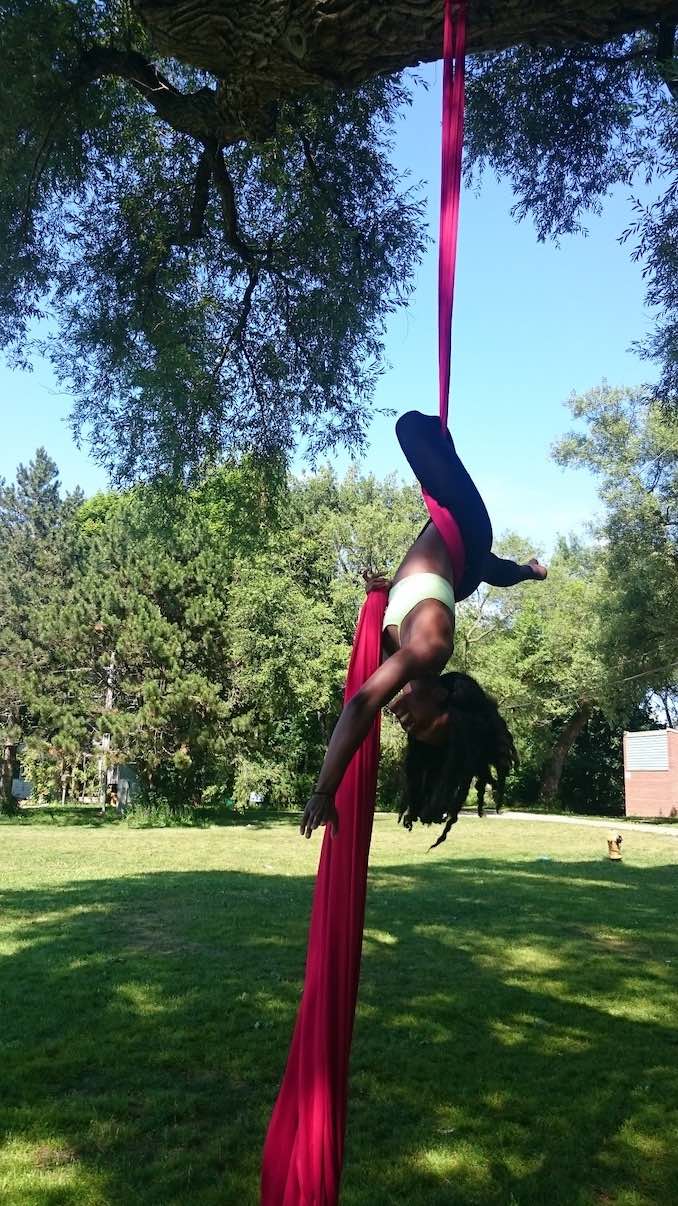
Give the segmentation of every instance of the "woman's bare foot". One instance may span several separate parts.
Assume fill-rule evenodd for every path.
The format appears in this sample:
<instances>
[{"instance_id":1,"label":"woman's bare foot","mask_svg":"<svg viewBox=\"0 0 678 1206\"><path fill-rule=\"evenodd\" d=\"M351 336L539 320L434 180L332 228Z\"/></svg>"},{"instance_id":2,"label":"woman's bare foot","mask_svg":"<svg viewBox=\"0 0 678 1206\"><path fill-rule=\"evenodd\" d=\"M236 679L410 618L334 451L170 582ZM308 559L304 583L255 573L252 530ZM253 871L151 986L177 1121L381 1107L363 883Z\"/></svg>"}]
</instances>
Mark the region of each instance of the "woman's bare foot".
<instances>
[{"instance_id":1,"label":"woman's bare foot","mask_svg":"<svg viewBox=\"0 0 678 1206\"><path fill-rule=\"evenodd\" d=\"M540 562L535 558L531 558L527 563L532 570L534 577L541 580L546 580L548 571L546 567L540 564Z\"/></svg>"}]
</instances>

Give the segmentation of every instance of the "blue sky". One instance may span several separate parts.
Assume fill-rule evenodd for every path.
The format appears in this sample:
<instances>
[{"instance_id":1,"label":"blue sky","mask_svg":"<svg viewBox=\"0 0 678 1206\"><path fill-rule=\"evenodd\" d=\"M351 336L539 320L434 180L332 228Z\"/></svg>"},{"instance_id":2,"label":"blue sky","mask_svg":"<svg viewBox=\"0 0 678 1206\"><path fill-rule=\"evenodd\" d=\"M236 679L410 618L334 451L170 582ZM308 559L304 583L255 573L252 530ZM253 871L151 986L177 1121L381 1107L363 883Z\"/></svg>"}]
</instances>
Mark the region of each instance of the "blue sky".
<instances>
[{"instance_id":1,"label":"blue sky","mask_svg":"<svg viewBox=\"0 0 678 1206\"><path fill-rule=\"evenodd\" d=\"M564 402L573 391L584 391L606 378L613 384L635 384L648 379L653 367L628 351L649 326L640 269L616 240L630 218L629 190L618 190L607 200L602 217L589 219L589 237L573 236L559 246L538 243L530 221L517 225L509 214L512 198L508 186L487 177L478 197L466 191L462 200L453 343L451 425L459 451L486 499L496 533L514 528L548 553L558 532L581 531L597 509L596 485L587 473L561 470L548 459L550 446L570 425ZM67 422L69 399L55 384L47 364L37 362L32 374L0 369L4 438L0 456L0 477L13 478L17 463L28 460L42 443L60 466L66 487L79 483L87 493L106 485L104 476L83 450L75 448ZM416 291L407 310L393 317L387 338L388 369L378 387L376 405L400 412L414 407L431 413L437 409L436 248L434 244L418 269ZM398 165L426 183L432 231L437 229L440 129L440 70L437 65L422 72L432 87L417 90L415 102L399 125L395 157ZM361 467L381 475L394 470L409 478L393 432L394 418L377 417L372 425L370 450ZM341 471L350 463L341 453L334 461Z\"/></svg>"}]
</instances>

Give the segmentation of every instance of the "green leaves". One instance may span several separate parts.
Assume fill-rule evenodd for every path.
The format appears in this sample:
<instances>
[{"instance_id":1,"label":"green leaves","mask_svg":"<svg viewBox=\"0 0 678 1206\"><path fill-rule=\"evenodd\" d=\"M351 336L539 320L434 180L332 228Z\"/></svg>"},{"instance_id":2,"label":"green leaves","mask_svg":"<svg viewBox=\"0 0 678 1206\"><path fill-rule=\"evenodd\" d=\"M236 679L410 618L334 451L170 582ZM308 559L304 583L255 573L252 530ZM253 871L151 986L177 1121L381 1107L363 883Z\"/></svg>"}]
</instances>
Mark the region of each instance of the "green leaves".
<instances>
[{"instance_id":1,"label":"green leaves","mask_svg":"<svg viewBox=\"0 0 678 1206\"><path fill-rule=\"evenodd\" d=\"M0 341L15 359L26 364L35 345L46 354L74 400L73 423L117 481L165 474L192 479L199 465L242 450L286 456L300 437L312 456L339 443L360 448L369 415L369 405L383 359L383 330L388 313L405 302L423 242L420 201L401 181L388 159L390 127L408 93L398 81L379 78L350 93L323 92L280 108L274 141L223 147L215 81L177 63L157 67L144 57L146 44L126 5L85 3L77 6L39 0L9 6L0 44L10 68L0 83L0 219L7 234L0 255Z\"/></svg>"},{"instance_id":2,"label":"green leaves","mask_svg":"<svg viewBox=\"0 0 678 1206\"><path fill-rule=\"evenodd\" d=\"M572 416L586 423L586 431L565 437L556 447L555 455L561 464L588 467L597 474L606 511L600 534L604 539L606 572L602 609L605 660L617 693L629 706L640 702L649 690L675 696L678 679L678 614L675 601L678 596L678 420L640 390L614 388L604 385L570 401Z\"/></svg>"},{"instance_id":3,"label":"green leaves","mask_svg":"<svg viewBox=\"0 0 678 1206\"><path fill-rule=\"evenodd\" d=\"M13 751L13 761L20 741L37 733L57 751L76 748L83 734L71 681L58 674L63 652L53 640L52 618L68 589L74 562L74 544L71 525L73 516L83 497L77 492L62 499L56 465L41 448L28 466L19 466L15 486L0 482L0 556L3 564L0 579L0 741ZM3 782L4 801L9 806L11 782Z\"/></svg>"},{"instance_id":4,"label":"green leaves","mask_svg":"<svg viewBox=\"0 0 678 1206\"><path fill-rule=\"evenodd\" d=\"M642 353L658 362L661 374L654 396L675 408L678 404L678 360L676 334L678 327L678 178L678 127L675 96L667 89L658 56L660 35L651 30L601 45L584 44L566 49L525 45L470 60L465 141L467 175L479 178L487 168L510 181L516 197L513 213L518 220L531 216L540 240L585 232L586 212L599 213L611 188L621 183L631 189L636 179L655 182L659 199L648 208L636 203L636 219L619 235L621 243L628 241L634 258L643 261L648 303L656 308L657 327L639 346Z\"/></svg>"},{"instance_id":5,"label":"green leaves","mask_svg":"<svg viewBox=\"0 0 678 1206\"><path fill-rule=\"evenodd\" d=\"M254 457L210 471L191 491L164 483L82 500L80 494L62 498L55 464L41 450L13 485L0 487L0 702L1 736L15 749L19 742L39 777L49 762L55 783L110 733L110 761L134 761L145 789L176 803L197 802L214 783L242 803L254 792L277 804L298 804L318 770L340 703L357 610L363 598L362 569L392 574L425 518L418 490L350 472L342 482L328 469L298 481L272 480ZM677 423L638 392L602 386L570 403L580 429L562 439L555 453L562 464L590 466L599 476L607 517L595 544L560 539L545 582L527 582L510 590L482 589L457 611L455 662L495 694L518 739L523 765L520 791L536 790L538 779L555 784L569 749L590 717L588 767L604 746L608 787L616 753L614 733L654 689L670 716L676 693L678 562ZM386 727L383 793L397 793L401 738ZM535 552L516 535L507 536L499 550L523 563ZM112 706L105 706L112 664Z\"/></svg>"},{"instance_id":6,"label":"green leaves","mask_svg":"<svg viewBox=\"0 0 678 1206\"><path fill-rule=\"evenodd\" d=\"M0 704L5 710L5 735L12 735L40 781L56 781L86 753L92 754L104 734L111 734L107 762L133 762L146 791L179 805L199 801L206 787L216 783L245 804L253 790L280 804L296 804L317 771L340 702L352 635L363 592L360 570L374 565L391 572L421 523L423 504L415 489L352 474L340 483L329 470L299 482L276 481L251 458L212 471L190 492L165 483L90 498L60 499L55 465L41 452L28 470L19 469L17 486L4 489L5 560L23 558L25 580L14 611L8 611ZM18 571L7 576L0 590L16 583ZM110 665L113 669L110 707L106 702Z\"/></svg>"},{"instance_id":7,"label":"green leaves","mask_svg":"<svg viewBox=\"0 0 678 1206\"><path fill-rule=\"evenodd\" d=\"M383 368L383 333L388 316L407 301L424 240L421 198L395 171L389 157L394 121L410 97L405 83L379 75L346 92L328 88L287 96L273 115L248 104L246 71L222 82L177 60L156 61L132 5L114 0L15 0L4 6L0 50L5 68L0 84L0 342L14 363L28 365L36 347L51 359L57 377L73 398L72 424L118 484L167 474L195 483L200 466L246 450L284 460L300 441L311 460L339 444L358 450L364 441L376 381ZM540 239L582 230L586 210L597 212L612 185L655 175L663 194L622 233L646 264L649 302L658 308L658 324L642 350L663 366L657 396L673 404L678 396L676 342L678 307L675 102L665 85L671 53L665 28L661 47L653 31L559 49L524 45L469 60L466 158L470 172L488 167L509 178L516 193L515 215L533 217ZM243 107L259 114L252 124L232 120Z\"/></svg>"}]
</instances>

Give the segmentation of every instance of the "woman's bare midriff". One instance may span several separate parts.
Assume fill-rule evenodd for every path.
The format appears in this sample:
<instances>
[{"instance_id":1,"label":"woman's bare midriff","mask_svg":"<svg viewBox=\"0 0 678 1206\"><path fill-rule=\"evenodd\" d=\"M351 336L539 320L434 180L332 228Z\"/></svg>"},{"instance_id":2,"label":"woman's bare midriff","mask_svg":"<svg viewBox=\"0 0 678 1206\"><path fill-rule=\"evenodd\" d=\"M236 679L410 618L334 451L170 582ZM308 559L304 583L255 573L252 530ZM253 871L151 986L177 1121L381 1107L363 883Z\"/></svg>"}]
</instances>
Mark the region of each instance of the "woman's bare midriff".
<instances>
[{"instance_id":1,"label":"woman's bare midriff","mask_svg":"<svg viewBox=\"0 0 678 1206\"><path fill-rule=\"evenodd\" d=\"M454 581L454 575L451 559L444 543L433 523L429 521L412 546L399 566L393 579L394 584L414 573L426 572L438 574L449 582L453 587Z\"/></svg>"},{"instance_id":2,"label":"woman's bare midriff","mask_svg":"<svg viewBox=\"0 0 678 1206\"><path fill-rule=\"evenodd\" d=\"M433 523L429 521L407 553L397 570L393 580L393 585L414 573L434 573L444 578L453 586L454 580L452 563L444 543ZM384 630L382 643L386 657L395 652L401 647L400 635L396 626L390 626ZM411 613L412 617L423 604L418 604ZM437 602L436 600L424 601L423 602ZM410 617L406 617L405 624Z\"/></svg>"}]
</instances>

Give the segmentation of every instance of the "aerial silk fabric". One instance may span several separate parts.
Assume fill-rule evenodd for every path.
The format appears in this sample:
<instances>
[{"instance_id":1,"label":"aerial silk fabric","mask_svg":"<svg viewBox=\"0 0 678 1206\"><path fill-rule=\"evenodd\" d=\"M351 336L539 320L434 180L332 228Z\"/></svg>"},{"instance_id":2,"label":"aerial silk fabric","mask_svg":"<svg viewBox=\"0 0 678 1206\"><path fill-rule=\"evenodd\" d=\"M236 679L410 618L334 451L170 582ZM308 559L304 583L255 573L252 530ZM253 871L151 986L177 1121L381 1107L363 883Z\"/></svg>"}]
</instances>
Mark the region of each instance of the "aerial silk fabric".
<instances>
[{"instance_id":1,"label":"aerial silk fabric","mask_svg":"<svg viewBox=\"0 0 678 1206\"><path fill-rule=\"evenodd\" d=\"M442 537L451 560L453 573L453 580L456 591L462 581L466 565L466 552L463 537L459 526L453 514L435 499L422 486L422 494L431 519Z\"/></svg>"},{"instance_id":2,"label":"aerial silk fabric","mask_svg":"<svg viewBox=\"0 0 678 1206\"><path fill-rule=\"evenodd\" d=\"M441 192L439 235L438 312L439 403L440 420L444 428L448 426L451 354L451 337L461 182L464 112L464 62L466 35L466 6L461 4L453 15L453 0L445 0L443 103L442 127Z\"/></svg>"},{"instance_id":3,"label":"aerial silk fabric","mask_svg":"<svg viewBox=\"0 0 678 1206\"><path fill-rule=\"evenodd\" d=\"M282 1085L272 1114L264 1150L261 1199L263 1206L333 1206L337 1202L343 1160L349 1058L360 969L368 861L374 811L379 753L380 714L348 767L336 797L340 825L336 838L326 826L313 901L304 988ZM382 627L387 598L385 591L374 591L366 596L358 621L343 699L347 702L378 667L381 659Z\"/></svg>"},{"instance_id":4,"label":"aerial silk fabric","mask_svg":"<svg viewBox=\"0 0 678 1206\"><path fill-rule=\"evenodd\" d=\"M441 426L446 429L448 424L451 364L452 320L461 186L464 110L464 75L466 32L466 8L464 3L453 13L453 0L445 0L444 40L443 53L444 58L440 214L439 233L438 312L439 410ZM422 486L422 494L431 519L442 536L452 560L455 587L462 581L465 562L463 540L454 516L442 506Z\"/></svg>"},{"instance_id":5,"label":"aerial silk fabric","mask_svg":"<svg viewBox=\"0 0 678 1206\"><path fill-rule=\"evenodd\" d=\"M261 1188L261 1206L337 1206L342 1168L347 1106L348 1069L360 970L368 860L375 803L379 751L380 715L349 765L336 797L340 831L335 838L326 826L313 901L304 988L283 1080L268 1129L263 1156ZM463 120L463 58L465 39L465 7L458 7L454 19L452 0L445 0L441 211L439 331L440 417L446 427L450 376L451 322L458 218ZM368 594L358 621L345 690L347 702L380 665L385 592L377 591Z\"/></svg>"}]
</instances>

